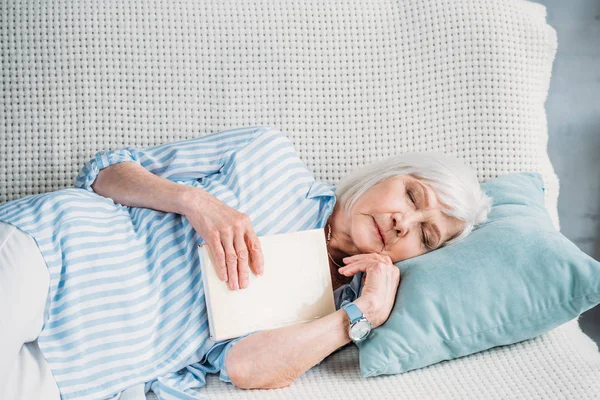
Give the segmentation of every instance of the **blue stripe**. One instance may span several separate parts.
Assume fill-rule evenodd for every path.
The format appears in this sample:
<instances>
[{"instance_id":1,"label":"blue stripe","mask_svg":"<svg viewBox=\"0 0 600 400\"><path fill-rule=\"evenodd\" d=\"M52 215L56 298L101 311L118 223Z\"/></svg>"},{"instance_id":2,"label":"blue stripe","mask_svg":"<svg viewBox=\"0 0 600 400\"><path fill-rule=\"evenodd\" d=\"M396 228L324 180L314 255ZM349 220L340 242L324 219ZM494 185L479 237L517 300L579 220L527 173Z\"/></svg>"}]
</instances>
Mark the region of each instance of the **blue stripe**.
<instances>
[{"instance_id":1,"label":"blue stripe","mask_svg":"<svg viewBox=\"0 0 600 400\"><path fill-rule=\"evenodd\" d=\"M78 232L71 234L67 234L58 241L54 238L48 239L44 239L44 242L48 242L47 247L44 248L44 251L59 251L62 249L63 253L66 253L74 247L79 246L79 243L70 246L66 246L66 242L71 238L80 238L83 232ZM161 236L154 240L154 237L160 229L167 225L171 225L174 219L179 217L175 214L165 214L153 217L150 221L154 226L153 222L160 222L155 229L150 232L146 238L146 245L150 244L154 244L162 240ZM64 277L65 279L77 277L82 274L88 273L97 268L94 266L87 268L77 268L74 272L65 273ZM132 244L133 239L140 240L138 233L129 225L123 230L132 232L135 236L130 239ZM144 258L148 258L158 251L152 246L147 249ZM68 221L62 224L65 229L74 223L78 226L76 221ZM95 245L110 243L107 241L94 241ZM112 269L110 264L102 266L104 270ZM112 264L115 269L120 269L122 264ZM103 224L115 226L114 222L109 221ZM94 233L89 237L94 237L98 234ZM97 235L108 235L105 233L101 233ZM73 258L69 261L72 263L75 258ZM112 234L117 231L111 231ZM175 228L175 224L171 227ZM108 254L105 251L104 255Z\"/></svg>"},{"instance_id":2,"label":"blue stripe","mask_svg":"<svg viewBox=\"0 0 600 400\"><path fill-rule=\"evenodd\" d=\"M140 164L153 173L158 174L163 174L168 170L175 171L179 168L186 166L204 167L206 163L205 159L219 155L224 156L222 149L211 152L203 153L202 157L198 157L198 154L179 154L185 150L175 148L158 159L154 158L148 159ZM233 141L226 143L231 147L226 150L231 151L235 145L246 143L247 139ZM164 166L156 168L146 168L151 164L156 164L154 163L164 164ZM202 146L195 146L189 150L194 151L200 150ZM145 157L149 157L148 153ZM176 158L177 162L173 162Z\"/></svg>"},{"instance_id":3,"label":"blue stripe","mask_svg":"<svg viewBox=\"0 0 600 400\"><path fill-rule=\"evenodd\" d=\"M183 343L174 349L165 349L158 354L157 360L162 360L167 352L171 351L176 354L183 351L188 343L195 340L202 335L206 335L208 328L208 326L206 322L199 326L197 330L189 332L188 339ZM155 368L154 363L149 366L145 364L141 366L146 368L145 370L133 372L125 366L117 365L118 366L112 370L122 371L124 373L130 372L128 375L123 375L115 379L118 381L126 381L139 375L149 378L154 376L154 372L150 372L159 368L156 366ZM88 383L84 379L78 378L80 379L65 380L65 385L79 385ZM101 372L90 376L90 378L101 378L103 373ZM198 347L202 346L202 344L208 338L204 338L202 342ZM85 390L80 392L85 393Z\"/></svg>"},{"instance_id":4,"label":"blue stripe","mask_svg":"<svg viewBox=\"0 0 600 400\"><path fill-rule=\"evenodd\" d=\"M180 249L178 252L174 252L171 256L161 261L161 268L155 268L149 265L145 266L141 269L132 273L134 277L138 276L139 272L150 267L152 282L153 283L158 269L162 273L163 281L168 280L177 270L180 267L184 268L192 262L189 258L190 257L197 259L194 253L190 253L188 258L181 260L179 264L169 265L169 260L184 250ZM189 239L188 235L181 235L170 242L163 245L163 248L167 248L185 241L189 243ZM88 300L94 300L108 294L107 292L100 292L77 297L79 301ZM70 285L68 290L74 291L88 287L87 282L74 285ZM112 289L112 293L116 295L125 294L120 291L125 291L128 289ZM102 277L103 282L110 282L111 278ZM53 300L58 301L62 296L57 295ZM124 279L124 275L119 278ZM93 284L88 286L94 286L94 281ZM55 312L55 308L51 309Z\"/></svg>"},{"instance_id":5,"label":"blue stripe","mask_svg":"<svg viewBox=\"0 0 600 400\"><path fill-rule=\"evenodd\" d=\"M133 231L132 230L131 226L126 226L125 228L119 229L112 229L107 232L96 232L89 230L68 234L61 236L59 241L60 247L65 249L70 247L66 244L72 239L78 239L84 236L87 238L105 238L107 235L120 234ZM37 242L40 247L48 245L49 246L56 242L56 238L48 237L49 238L39 239ZM114 227L116 225L110 221L105 224L110 227ZM68 221L64 224L70 224L75 221ZM89 242L91 245L98 242ZM86 245L83 242L82 245Z\"/></svg>"},{"instance_id":6,"label":"blue stripe","mask_svg":"<svg viewBox=\"0 0 600 400\"><path fill-rule=\"evenodd\" d=\"M185 240L189 243L190 239L185 235L180 235L169 242L165 243L157 250L155 246L149 247L148 248L145 255L129 260L128 261L129 264L133 264L142 263L144 266L139 271L148 268L148 265L145 265L144 261L149 259L149 255L156 253L160 254L162 250L170 248L181 243ZM68 286L71 291L84 289L98 285L93 281L76 283ZM106 264L102 265L102 270L117 270L124 267L122 263L117 263L115 264ZM96 299L97 294L89 294L91 295L81 296L82 300L92 300ZM69 293L63 292L53 298L54 302L60 301L64 295ZM103 277L103 282L110 282L114 280L107 277ZM75 273L71 274L64 273L62 277L69 276L77 276ZM159 243L170 237L168 236L159 238ZM92 266L91 268L82 270L89 273L89 269L94 270L97 268ZM164 275L167 279L170 275L165 274ZM138 276L137 270L134 276ZM126 255L126 252L120 252ZM178 252L173 253L178 255ZM164 263L167 260L163 260ZM185 261L190 261L186 259Z\"/></svg>"},{"instance_id":7,"label":"blue stripe","mask_svg":"<svg viewBox=\"0 0 600 400\"><path fill-rule=\"evenodd\" d=\"M117 216L114 212L111 212L100 207L93 207L95 208L72 205L77 203L73 200L62 200L60 203L56 202L57 203L44 202L28 212L34 214L34 219L25 218L21 223L27 227L33 225L38 225L43 223L47 224L50 223L53 225L57 224L58 220L69 217L65 215L74 211L83 211L96 212L104 214L108 217L113 218ZM48 216L50 211L57 211L62 208L62 210L56 214L52 220L48 220ZM41 208L45 206L45 214L40 213ZM77 199L80 203L85 204L85 202Z\"/></svg>"},{"instance_id":8,"label":"blue stripe","mask_svg":"<svg viewBox=\"0 0 600 400\"><path fill-rule=\"evenodd\" d=\"M174 143L168 143L147 148L142 150L142 154L145 154L145 157L156 158L173 148L185 150L191 145L198 145L197 149L202 150L214 148L216 142L222 141L224 142L219 144L221 150L228 149L230 142L228 139L237 140L240 142L248 141L259 130L255 129L244 129L232 132L226 131L218 132L211 134L205 135L201 137L182 140ZM202 156L206 156L204 152L201 152ZM243 136L247 134L247 138Z\"/></svg>"},{"instance_id":9,"label":"blue stripe","mask_svg":"<svg viewBox=\"0 0 600 400\"><path fill-rule=\"evenodd\" d=\"M114 350L124 346L115 347L110 347L102 346L101 350L96 353L108 355L99 360L93 360L95 366L105 364L110 361L119 361L111 365L123 365L123 369L127 368L121 361L126 360L128 355L134 357L145 354L169 341L169 335L165 334L160 336L152 345L147 345L138 351L116 355L107 354L107 349ZM53 375L58 376L70 373L75 373L80 371L81 367L70 367L68 368L57 368L53 369ZM194 304L196 300L201 300L203 296L199 299L191 298L179 307L177 311L180 311ZM200 325L194 330L200 333L208 329L208 324L206 320ZM104 373L111 370L107 369L104 371L96 372L89 376L94 378L102 378ZM206 313L206 308L198 307L198 312L200 315L194 316L199 320L201 315ZM73 379L73 384L78 384L85 383L85 379L80 378ZM171 313L164 323L166 324L176 317L176 313ZM181 324L177 326L179 335L174 335L175 338L182 338L181 333L182 333ZM164 355L169 352L169 346L164 346L163 350L159 353ZM47 362L58 362L54 358L50 357ZM193 340L198 339L188 335L189 340ZM61 360L61 362L73 361L72 360ZM119 339L118 344L120 345L123 341ZM158 357L157 361L162 358ZM138 338L137 343L140 343Z\"/></svg>"},{"instance_id":10,"label":"blue stripe","mask_svg":"<svg viewBox=\"0 0 600 400\"><path fill-rule=\"evenodd\" d=\"M5 203L2 207L6 208L4 215L0 215L2 219L8 221L12 221L14 217L22 218L25 210L30 212L30 207L34 206L44 201L48 198L48 194L41 194L37 196L31 195L11 202Z\"/></svg>"},{"instance_id":11,"label":"blue stripe","mask_svg":"<svg viewBox=\"0 0 600 400\"><path fill-rule=\"evenodd\" d=\"M139 339L129 343L120 337L127 333L138 333L156 325L154 320L149 321L128 327L115 328L96 332L77 339L76 341L63 344L55 349L47 346L46 351L57 350L70 350L89 341L96 339L113 337L117 339L121 347L131 344L139 343ZM182 316L182 312L186 309L185 305L189 305L195 302L200 302L204 297L204 293L200 296L196 296L192 295L185 303L175 310L171 308L180 298L176 296L158 308L158 315L167 315L156 326L157 330L163 327L175 318L179 317L181 321L186 320ZM184 289L187 293L198 294L201 281L201 271L197 270L189 281L190 276L184 275L167 288L161 290L161 295L169 294L172 287L180 283L185 283ZM130 312L126 314L127 318L134 320L157 310L156 304L150 302L147 307L136 312ZM122 316L111 316L86 322L86 327L94 327L119 321ZM105 350L111 350L112 343L104 343L91 347L87 347L87 351L100 354ZM78 354L72 356L60 357L50 357L47 361L62 362L71 362L79 359ZM52 335L57 338L64 339L67 337L63 332ZM206 308L202 307L202 312L205 312ZM96 360L95 363L100 363L100 360ZM57 371L57 374L63 372ZM157 343L161 343L160 339Z\"/></svg>"},{"instance_id":12,"label":"blue stripe","mask_svg":"<svg viewBox=\"0 0 600 400\"><path fill-rule=\"evenodd\" d=\"M264 161L263 157L260 157L265 153L274 153L278 150L289 147L289 143L281 143L272 148L266 146L256 146L261 149L261 153L257 153L253 154L254 159L249 163L245 160L241 160L244 164L245 170L249 170ZM240 197L238 181L237 180L236 174L228 174L225 180L221 181L222 185L220 190L218 189L213 192L213 196L219 196L223 193L232 190L229 188L236 188L234 191L238 198ZM286 159L290 157L290 153L284 153L277 159L272 161L267 167L272 168L280 164ZM258 171L252 176L245 174L244 179L260 178L268 182L268 179L260 173L266 169L266 166ZM288 169L296 167L302 168L306 165L299 160L285 167ZM261 141L259 145L269 140L269 144L271 138L264 136ZM305 174L312 176L309 172L305 170ZM226 203L229 197L222 200ZM225 170L229 164L226 164L223 169ZM272 176L277 174L276 171Z\"/></svg>"},{"instance_id":13,"label":"blue stripe","mask_svg":"<svg viewBox=\"0 0 600 400\"><path fill-rule=\"evenodd\" d=\"M223 171L227 172L225 180L222 181L223 185L230 187L234 187L237 179L243 177L240 175L244 175L247 170L247 166L242 166L246 168L236 173L229 173L231 167L235 161L241 164L247 164L252 160L261 160L264 154L271 151L271 147L268 146L271 142L273 138L268 135L260 135L255 141L256 145L252 146L260 150L246 155L250 160L242 158L237 159L233 157L231 157L229 162L224 165ZM279 137L275 136L278 140Z\"/></svg>"},{"instance_id":14,"label":"blue stripe","mask_svg":"<svg viewBox=\"0 0 600 400\"><path fill-rule=\"evenodd\" d=\"M271 208L267 208L260 214L255 216L255 219L252 221L257 225L267 218L271 218L273 222L268 226L272 226L280 221L276 218L272 218L273 211ZM303 186L307 183L300 183L293 187L286 188L286 192L282 194L289 196L299 190ZM272 198L278 193L282 193L283 189L282 187L273 187L271 191L265 194L265 198ZM298 205L297 202L292 202L287 208L280 213L282 215L290 215L285 213L287 212L289 213L296 209ZM267 232L270 232L270 229L266 229Z\"/></svg>"}]
</instances>

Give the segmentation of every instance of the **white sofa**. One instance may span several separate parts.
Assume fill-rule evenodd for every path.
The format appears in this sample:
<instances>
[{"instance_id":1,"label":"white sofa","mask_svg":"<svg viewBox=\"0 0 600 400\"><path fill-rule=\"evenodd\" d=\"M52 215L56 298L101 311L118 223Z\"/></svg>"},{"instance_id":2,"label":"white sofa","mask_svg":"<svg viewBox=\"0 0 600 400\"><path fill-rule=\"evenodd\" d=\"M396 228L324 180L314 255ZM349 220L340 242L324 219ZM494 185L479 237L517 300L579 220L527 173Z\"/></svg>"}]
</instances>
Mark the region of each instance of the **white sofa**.
<instances>
[{"instance_id":1,"label":"white sofa","mask_svg":"<svg viewBox=\"0 0 600 400\"><path fill-rule=\"evenodd\" d=\"M317 179L336 184L343 175L360 166L395 153L420 150L439 150L460 156L477 169L481 182L509 172L540 171L546 184L546 205L556 227L560 229L557 211L558 181L546 152L547 128L544 106L557 44L556 31L546 23L544 6L522 0L198 0L36 2L3 0L0 15L3 104L0 117L0 202L72 186L77 170L98 150L134 146L148 146L198 136L237 126L270 125L284 129ZM539 337L398 375L360 378L357 347L351 344L334 353L287 388L261 391L242 391L210 375L200 392L212 399L406 398L413 399L600 398L600 357L596 344L583 334L576 319Z\"/></svg>"}]
</instances>

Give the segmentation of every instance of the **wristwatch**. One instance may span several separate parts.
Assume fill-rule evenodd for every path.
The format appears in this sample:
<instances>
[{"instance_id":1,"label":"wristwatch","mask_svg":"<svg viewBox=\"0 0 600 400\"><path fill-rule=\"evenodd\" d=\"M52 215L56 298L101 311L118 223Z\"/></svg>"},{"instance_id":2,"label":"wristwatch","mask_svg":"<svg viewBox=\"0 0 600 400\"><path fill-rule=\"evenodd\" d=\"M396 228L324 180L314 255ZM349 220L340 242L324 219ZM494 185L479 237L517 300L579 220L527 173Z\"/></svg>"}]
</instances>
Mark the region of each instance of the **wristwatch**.
<instances>
[{"instance_id":1,"label":"wristwatch","mask_svg":"<svg viewBox=\"0 0 600 400\"><path fill-rule=\"evenodd\" d=\"M351 302L345 300L341 306L345 311L348 315L350 324L349 329L349 336L351 340L355 343L359 343L365 340L368 336L372 330L372 326L371 322L366 319L361 311L358 306Z\"/></svg>"}]
</instances>

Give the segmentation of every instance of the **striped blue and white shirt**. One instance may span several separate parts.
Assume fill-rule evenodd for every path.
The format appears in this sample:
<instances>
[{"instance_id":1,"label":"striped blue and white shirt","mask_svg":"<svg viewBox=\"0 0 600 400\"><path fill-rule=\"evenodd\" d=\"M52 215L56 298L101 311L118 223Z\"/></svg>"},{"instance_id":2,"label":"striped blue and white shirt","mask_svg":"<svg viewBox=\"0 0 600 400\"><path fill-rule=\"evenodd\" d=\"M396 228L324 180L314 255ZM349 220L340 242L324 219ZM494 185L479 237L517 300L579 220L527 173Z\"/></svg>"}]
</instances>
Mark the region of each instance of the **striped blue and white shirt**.
<instances>
[{"instance_id":1,"label":"striped blue and white shirt","mask_svg":"<svg viewBox=\"0 0 600 400\"><path fill-rule=\"evenodd\" d=\"M136 162L152 173L180 184L201 188L226 204L249 216L258 236L323 228L336 203L333 185L317 181L298 156L291 141L278 129L266 126L254 126L227 130L196 138L145 148L127 147L119 150L101 151L85 164L75 179L75 187L37 195L32 195L0 205L0 221L14 225L34 238L50 271L50 284L44 326L37 342L52 371L63 399L117 399L122 391L135 385L144 385L145 392L152 390L162 399L196 399L203 396L196 390L206 384L205 373L218 373L221 380L231 382L224 367L225 356L235 343L250 334L229 340L214 342L210 340L197 246L204 242L184 216L150 209L123 206L93 192L91 186L102 168L124 161ZM337 310L344 299L354 300L359 292L361 281L358 273L350 284L340 287L334 294Z\"/></svg>"}]
</instances>

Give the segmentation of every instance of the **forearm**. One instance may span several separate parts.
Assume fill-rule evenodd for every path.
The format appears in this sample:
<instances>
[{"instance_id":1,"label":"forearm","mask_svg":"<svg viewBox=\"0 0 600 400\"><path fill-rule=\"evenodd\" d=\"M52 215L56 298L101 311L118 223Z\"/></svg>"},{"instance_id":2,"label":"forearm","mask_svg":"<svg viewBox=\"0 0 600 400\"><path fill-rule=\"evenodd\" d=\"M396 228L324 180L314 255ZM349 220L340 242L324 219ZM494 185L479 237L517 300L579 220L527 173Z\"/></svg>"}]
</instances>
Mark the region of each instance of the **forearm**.
<instances>
[{"instance_id":1,"label":"forearm","mask_svg":"<svg viewBox=\"0 0 600 400\"><path fill-rule=\"evenodd\" d=\"M350 342L348 331L349 324L347 313L341 309L333 313L310 322L298 324L276 329L257 332L241 340L233 346L227 355L225 361L226 369L233 383L237 386L245 389L262 388L277 388L289 385L305 372L336 350ZM361 298L354 301L367 317L369 312L366 304L361 304Z\"/></svg>"},{"instance_id":2,"label":"forearm","mask_svg":"<svg viewBox=\"0 0 600 400\"><path fill-rule=\"evenodd\" d=\"M141 166L133 162L123 162L101 169L95 181L91 186L97 194L111 199L116 203L131 207L141 207L166 212L184 214L192 196L190 192L195 191L194 196L210 195L202 189L179 184L158 176L146 170Z\"/></svg>"}]
</instances>

